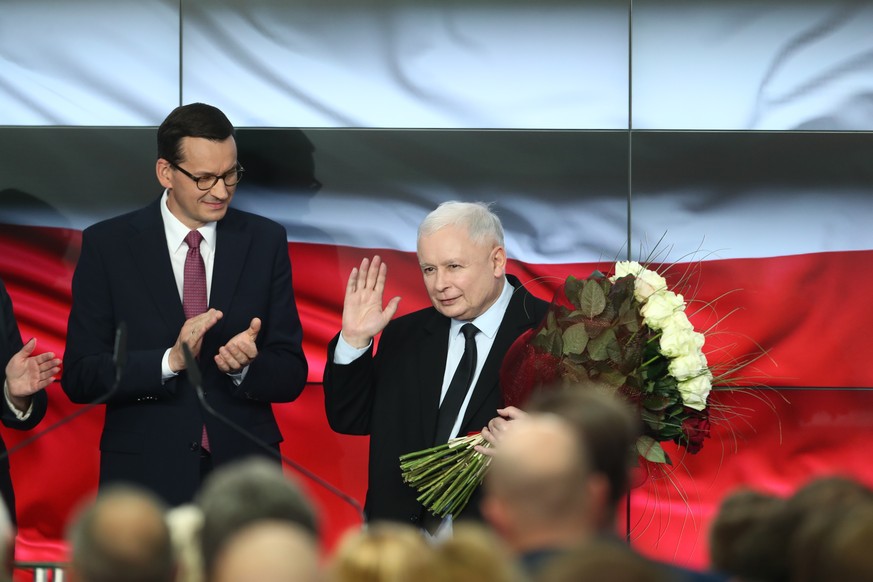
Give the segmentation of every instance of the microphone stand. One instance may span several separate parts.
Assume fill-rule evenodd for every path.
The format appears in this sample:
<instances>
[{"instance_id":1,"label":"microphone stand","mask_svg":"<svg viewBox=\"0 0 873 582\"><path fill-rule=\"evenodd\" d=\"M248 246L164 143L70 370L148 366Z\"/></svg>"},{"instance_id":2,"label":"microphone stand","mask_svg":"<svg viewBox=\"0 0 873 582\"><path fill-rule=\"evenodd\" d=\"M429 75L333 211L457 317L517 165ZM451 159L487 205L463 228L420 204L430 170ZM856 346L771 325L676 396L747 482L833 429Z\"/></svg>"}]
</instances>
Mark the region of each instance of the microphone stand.
<instances>
[{"instance_id":1,"label":"microphone stand","mask_svg":"<svg viewBox=\"0 0 873 582\"><path fill-rule=\"evenodd\" d=\"M311 471L286 456L244 428L220 413L207 401L202 384L202 376L196 360L186 342L181 342L189 378L195 390L198 399L205 410L212 416L267 452L331 493L352 507L361 519L362 523L366 522L365 514L359 502L349 495Z\"/></svg>"}]
</instances>

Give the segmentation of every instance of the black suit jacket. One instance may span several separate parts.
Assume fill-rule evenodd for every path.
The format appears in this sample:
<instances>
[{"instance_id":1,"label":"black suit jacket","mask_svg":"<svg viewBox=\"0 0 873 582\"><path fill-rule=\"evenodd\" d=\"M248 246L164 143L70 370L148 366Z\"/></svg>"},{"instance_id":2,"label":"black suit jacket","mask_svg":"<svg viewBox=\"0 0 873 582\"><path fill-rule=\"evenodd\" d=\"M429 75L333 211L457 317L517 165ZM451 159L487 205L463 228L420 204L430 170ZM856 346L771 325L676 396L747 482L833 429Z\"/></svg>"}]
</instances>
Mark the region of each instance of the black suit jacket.
<instances>
[{"instance_id":1,"label":"black suit jacket","mask_svg":"<svg viewBox=\"0 0 873 582\"><path fill-rule=\"evenodd\" d=\"M0 280L0 389L6 381L5 370L10 358L24 346L14 315L12 302L4 284ZM32 396L32 408L29 418L20 421L10 408L4 395L0 394L0 420L7 427L22 430L27 430L33 428L44 418L47 408L47 396L44 389ZM0 454L3 458L0 462L0 493L12 520L16 521L14 493L10 472L9 460L7 456L5 443L0 438Z\"/></svg>"},{"instance_id":2,"label":"black suit jacket","mask_svg":"<svg viewBox=\"0 0 873 582\"><path fill-rule=\"evenodd\" d=\"M395 319L383 330L375 357L371 350L347 366L334 364L333 358L338 336L329 344L324 385L327 418L333 430L341 433L370 436L368 489L365 509L368 520L389 520L419 523L423 516L423 507L416 499L417 493L403 482L399 465L400 454L432 447L447 356L450 320L431 307ZM549 304L529 294L513 276L509 280L517 289L511 300L475 387L462 424L460 434L480 430L497 414L496 409L502 406L502 397L498 382L499 371L505 354L514 340L525 331L539 324ZM478 494L459 517L479 517Z\"/></svg>"},{"instance_id":3,"label":"black suit jacket","mask_svg":"<svg viewBox=\"0 0 873 582\"><path fill-rule=\"evenodd\" d=\"M82 251L72 280L72 307L69 320L62 385L72 402L89 403L107 394L114 382L113 349L116 329L122 321L128 326L127 364L116 392L108 399L101 443L100 482L129 481L151 488L173 505L190 501L200 485L200 433L206 423L214 465L264 451L203 410L185 371L162 384L160 363L164 352L174 344L185 319L169 256L158 200L146 208L90 226L83 234ZM209 305L223 312L223 317L204 337L199 360L207 399L217 411L275 448L282 439L270 403L292 401L300 394L306 382L307 364L301 347L302 331L294 300L286 233L280 225L256 215L230 209L218 225ZM247 327L254 316L263 320L257 342L259 352L239 387L212 360L219 347Z\"/></svg>"}]
</instances>

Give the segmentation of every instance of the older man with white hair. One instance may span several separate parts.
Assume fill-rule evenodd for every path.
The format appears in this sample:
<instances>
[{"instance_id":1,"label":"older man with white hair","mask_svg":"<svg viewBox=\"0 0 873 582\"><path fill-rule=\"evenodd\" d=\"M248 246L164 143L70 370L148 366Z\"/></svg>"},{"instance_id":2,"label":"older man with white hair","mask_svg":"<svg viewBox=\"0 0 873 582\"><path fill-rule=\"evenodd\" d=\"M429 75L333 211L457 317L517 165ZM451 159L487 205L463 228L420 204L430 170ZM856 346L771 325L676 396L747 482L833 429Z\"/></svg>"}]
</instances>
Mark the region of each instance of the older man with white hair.
<instances>
[{"instance_id":1,"label":"older man with white hair","mask_svg":"<svg viewBox=\"0 0 873 582\"><path fill-rule=\"evenodd\" d=\"M402 480L398 459L402 454L447 442L451 438L481 429L499 415L503 402L498 384L499 368L508 349L518 336L540 323L549 304L529 294L515 277L506 274L507 259L501 222L485 203L444 202L424 219L419 228L417 252L424 284L433 306L394 319L400 297L383 302L387 268L378 255L352 270L346 289L341 331L330 344L324 378L327 418L335 432L370 436L369 483L365 510L368 520L391 520L413 523L434 531L440 523L416 500L417 493ZM479 517L478 495L474 495L462 517ZM373 340L380 334L377 351Z\"/></svg>"}]
</instances>

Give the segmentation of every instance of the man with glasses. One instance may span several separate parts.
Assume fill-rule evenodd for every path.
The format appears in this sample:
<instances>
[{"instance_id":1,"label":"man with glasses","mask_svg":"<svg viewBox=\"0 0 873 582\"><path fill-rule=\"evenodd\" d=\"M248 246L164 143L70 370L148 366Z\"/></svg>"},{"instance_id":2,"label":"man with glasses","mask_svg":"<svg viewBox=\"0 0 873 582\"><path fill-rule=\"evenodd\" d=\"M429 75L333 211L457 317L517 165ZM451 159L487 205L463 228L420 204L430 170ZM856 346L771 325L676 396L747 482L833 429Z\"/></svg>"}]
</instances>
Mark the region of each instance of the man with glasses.
<instances>
[{"instance_id":1,"label":"man with glasses","mask_svg":"<svg viewBox=\"0 0 873 582\"><path fill-rule=\"evenodd\" d=\"M174 109L158 129L157 179L164 189L160 198L143 209L93 225L83 232L82 250L72 282L72 302L61 386L75 403L106 402L106 417L101 440L100 485L121 481L146 486L174 505L190 501L206 474L215 466L263 452L263 444L277 449L282 438L270 403L292 401L302 392L308 369L302 349L302 332L293 294L285 228L267 219L229 207L244 170L238 161L233 125L219 109L198 102ZM116 381L117 331L123 323L127 329L126 349L119 359L126 363ZM199 375L188 370L189 362L197 364ZM241 436L240 427L256 438Z\"/></svg>"}]
</instances>

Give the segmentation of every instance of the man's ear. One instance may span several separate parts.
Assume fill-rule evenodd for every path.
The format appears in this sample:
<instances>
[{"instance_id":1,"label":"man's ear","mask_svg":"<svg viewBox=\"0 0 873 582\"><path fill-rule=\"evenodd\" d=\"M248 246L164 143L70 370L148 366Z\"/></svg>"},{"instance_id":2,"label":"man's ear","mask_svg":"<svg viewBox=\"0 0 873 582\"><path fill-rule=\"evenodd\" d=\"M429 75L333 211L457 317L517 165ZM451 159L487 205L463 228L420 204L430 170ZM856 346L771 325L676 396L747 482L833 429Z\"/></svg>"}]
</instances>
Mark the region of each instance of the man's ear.
<instances>
[{"instance_id":1,"label":"man's ear","mask_svg":"<svg viewBox=\"0 0 873 582\"><path fill-rule=\"evenodd\" d=\"M171 177L173 169L170 165L168 161L162 158L159 158L156 163L156 175L159 182L164 188L172 188L172 182Z\"/></svg>"},{"instance_id":2,"label":"man's ear","mask_svg":"<svg viewBox=\"0 0 873 582\"><path fill-rule=\"evenodd\" d=\"M501 537L505 537L509 529L509 516L503 502L498 498L492 494L486 494L481 501L481 507L482 515L486 520Z\"/></svg>"},{"instance_id":3,"label":"man's ear","mask_svg":"<svg viewBox=\"0 0 873 582\"><path fill-rule=\"evenodd\" d=\"M495 277L501 277L505 275L506 271L507 258L505 250L501 245L493 249L491 253L491 260Z\"/></svg>"},{"instance_id":4,"label":"man's ear","mask_svg":"<svg viewBox=\"0 0 873 582\"><path fill-rule=\"evenodd\" d=\"M616 526L609 521L614 518L614 512L610 505L610 487L608 478L603 473L594 473L587 479L587 484L589 503L589 513L595 526L601 530L607 529L611 531Z\"/></svg>"}]
</instances>

